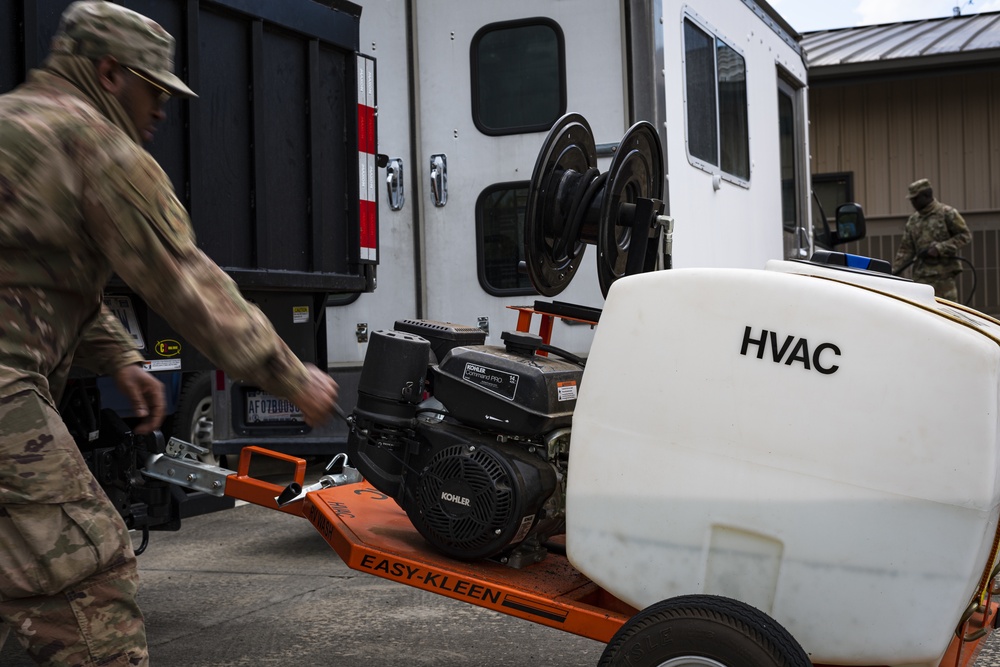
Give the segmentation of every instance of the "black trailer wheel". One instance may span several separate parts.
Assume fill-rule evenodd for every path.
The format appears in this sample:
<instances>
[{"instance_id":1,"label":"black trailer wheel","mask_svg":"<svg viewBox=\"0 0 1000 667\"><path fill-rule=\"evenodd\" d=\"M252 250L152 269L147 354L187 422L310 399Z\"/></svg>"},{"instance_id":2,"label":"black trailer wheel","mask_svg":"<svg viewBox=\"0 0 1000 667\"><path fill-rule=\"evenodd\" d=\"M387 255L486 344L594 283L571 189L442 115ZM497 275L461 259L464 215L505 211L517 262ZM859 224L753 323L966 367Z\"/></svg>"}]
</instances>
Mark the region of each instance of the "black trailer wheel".
<instances>
[{"instance_id":1,"label":"black trailer wheel","mask_svg":"<svg viewBox=\"0 0 1000 667\"><path fill-rule=\"evenodd\" d=\"M705 595L693 595L674 598L652 605L629 620L612 638L601 657L598 667L811 667L811 663L802 648L789 632L768 616L750 605L725 597Z\"/></svg>"},{"instance_id":2,"label":"black trailer wheel","mask_svg":"<svg viewBox=\"0 0 1000 667\"><path fill-rule=\"evenodd\" d=\"M211 453L199 457L203 462L213 465L221 465L220 458L212 452L214 426L212 404L212 371L198 373L185 380L180 393L177 410L174 417L172 433L179 439L208 449Z\"/></svg>"}]
</instances>

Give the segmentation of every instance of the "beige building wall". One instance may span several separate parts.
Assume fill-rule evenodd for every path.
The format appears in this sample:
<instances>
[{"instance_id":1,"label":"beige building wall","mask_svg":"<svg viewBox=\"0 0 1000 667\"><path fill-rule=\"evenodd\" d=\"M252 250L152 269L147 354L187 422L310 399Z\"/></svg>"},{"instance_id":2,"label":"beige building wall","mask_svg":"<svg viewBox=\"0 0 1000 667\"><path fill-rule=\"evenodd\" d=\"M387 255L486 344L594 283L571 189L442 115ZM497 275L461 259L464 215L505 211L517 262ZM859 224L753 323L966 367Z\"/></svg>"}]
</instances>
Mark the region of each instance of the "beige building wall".
<instances>
[{"instance_id":1,"label":"beige building wall","mask_svg":"<svg viewBox=\"0 0 1000 667\"><path fill-rule=\"evenodd\" d=\"M963 254L977 269L978 283L970 305L995 316L1000 314L1000 64L994 67L927 75L887 76L874 80L825 82L821 79L810 82L810 128L811 172L815 174L852 172L855 200L863 206L868 222L868 238L843 250L890 260L899 244L904 223L912 210L906 197L908 184L919 178L930 178L938 201L954 206L963 214L974 236ZM971 272L966 264L960 289L960 300L966 301L974 285Z\"/></svg>"}]
</instances>

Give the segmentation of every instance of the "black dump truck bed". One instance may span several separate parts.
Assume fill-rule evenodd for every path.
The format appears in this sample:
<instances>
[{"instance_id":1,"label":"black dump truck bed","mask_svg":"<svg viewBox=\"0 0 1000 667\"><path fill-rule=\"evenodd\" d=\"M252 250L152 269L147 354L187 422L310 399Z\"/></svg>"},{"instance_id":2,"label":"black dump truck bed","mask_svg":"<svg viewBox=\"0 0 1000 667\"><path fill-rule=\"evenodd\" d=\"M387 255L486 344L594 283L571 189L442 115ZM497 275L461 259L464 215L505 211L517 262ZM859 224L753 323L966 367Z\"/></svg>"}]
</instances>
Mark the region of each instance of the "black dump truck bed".
<instances>
[{"instance_id":1,"label":"black dump truck bed","mask_svg":"<svg viewBox=\"0 0 1000 667\"><path fill-rule=\"evenodd\" d=\"M200 247L235 279L246 297L259 306L301 360L327 368L325 313L328 299L336 295L339 300L374 289L378 253L374 60L358 53L361 7L342 0L119 0L121 4L157 21L176 38L175 72L200 95L196 100L171 100L150 150L172 180L179 198L190 214ZM181 516L197 512L197 496L137 474L149 453L163 451L164 436L134 436L130 430L131 407L107 378L75 375L59 409L90 467L131 528L177 529ZM216 447L212 426L212 391L221 380L206 360L122 283L114 278L105 290L105 300L131 332L150 369L166 386L168 406L162 432L209 449L212 455L238 452L244 443L232 441L227 451ZM45 58L60 17L71 0L0 0L0 94L14 88ZM340 447L347 434L339 421L324 430L309 429L299 418L243 425L261 393L240 385L227 394L222 421L242 424L235 436L286 437L288 451L322 453Z\"/></svg>"},{"instance_id":2,"label":"black dump truck bed","mask_svg":"<svg viewBox=\"0 0 1000 667\"><path fill-rule=\"evenodd\" d=\"M190 213L199 246L235 279L249 298L259 304L299 357L325 367L325 335L321 326L327 295L360 293L374 289L377 248L375 193L368 175L374 176L374 94L364 76L375 64L358 53L360 6L338 0L129 0L119 3L156 20L177 39L175 70L199 95L198 100L172 100L150 150L173 181L178 196ZM12 89L48 54L49 42L68 0L0 0L0 92ZM185 371L208 368L208 364L131 294L131 300L149 357L156 359L155 341L179 341L181 366ZM130 295L126 287L112 282L108 293ZM298 326L306 316L311 326Z\"/></svg>"}]
</instances>

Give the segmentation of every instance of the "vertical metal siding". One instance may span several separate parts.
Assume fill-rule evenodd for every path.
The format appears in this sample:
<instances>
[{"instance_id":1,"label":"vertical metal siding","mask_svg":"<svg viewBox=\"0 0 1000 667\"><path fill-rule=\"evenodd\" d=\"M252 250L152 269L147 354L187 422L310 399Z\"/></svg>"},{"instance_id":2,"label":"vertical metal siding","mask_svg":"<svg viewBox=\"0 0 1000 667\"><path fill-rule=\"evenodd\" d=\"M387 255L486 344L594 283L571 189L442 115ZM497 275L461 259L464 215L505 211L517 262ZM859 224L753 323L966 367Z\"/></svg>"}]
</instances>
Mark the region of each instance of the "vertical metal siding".
<instances>
[{"instance_id":1,"label":"vertical metal siding","mask_svg":"<svg viewBox=\"0 0 1000 667\"><path fill-rule=\"evenodd\" d=\"M964 78L964 85L961 94L960 108L962 112L963 146L963 156L964 160L963 177L965 204L966 210L983 210L990 207L991 189L997 187L997 181L990 179L989 151L981 149L989 145L989 124L990 120L989 89L983 86L991 77L971 76ZM996 108L995 112L1000 113L1000 108Z\"/></svg>"},{"instance_id":2,"label":"vertical metal siding","mask_svg":"<svg viewBox=\"0 0 1000 667\"><path fill-rule=\"evenodd\" d=\"M912 211L906 198L907 183L922 177L931 179L938 199L962 211L973 233L973 241L962 254L977 267L978 281L972 306L991 314L1000 314L1000 67L943 74L840 84L817 84L811 89L810 126L811 169L812 173L855 172L855 197L870 218L868 238L844 250L891 260L901 240L903 224ZM963 301L972 290L973 276L966 269L960 285L960 297Z\"/></svg>"},{"instance_id":3,"label":"vertical metal siding","mask_svg":"<svg viewBox=\"0 0 1000 667\"><path fill-rule=\"evenodd\" d=\"M926 80L919 86L911 82L910 87L914 89L914 106L905 111L914 115L915 160L911 172L929 178L939 191L942 186L940 177L939 134L940 119L938 113L938 103L941 94L938 79ZM906 192L906 184L896 184L898 208L887 212L887 214L908 216L911 211L909 203L905 198Z\"/></svg>"},{"instance_id":4,"label":"vertical metal siding","mask_svg":"<svg viewBox=\"0 0 1000 667\"><path fill-rule=\"evenodd\" d=\"M990 198L988 208L992 210L1000 210L1000 71L993 71L983 77L983 84L989 91L987 114L988 122L989 143L988 147L989 157L989 173L987 177L990 184L989 190Z\"/></svg>"}]
</instances>

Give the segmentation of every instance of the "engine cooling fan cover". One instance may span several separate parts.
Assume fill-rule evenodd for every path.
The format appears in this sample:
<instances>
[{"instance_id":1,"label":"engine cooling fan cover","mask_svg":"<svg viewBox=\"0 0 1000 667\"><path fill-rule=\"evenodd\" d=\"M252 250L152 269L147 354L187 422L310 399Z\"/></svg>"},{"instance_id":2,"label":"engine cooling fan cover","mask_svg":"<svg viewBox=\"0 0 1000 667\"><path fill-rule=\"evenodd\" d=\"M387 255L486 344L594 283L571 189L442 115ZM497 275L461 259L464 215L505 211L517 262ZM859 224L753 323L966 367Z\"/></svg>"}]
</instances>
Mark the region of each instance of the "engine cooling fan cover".
<instances>
[{"instance_id":1,"label":"engine cooling fan cover","mask_svg":"<svg viewBox=\"0 0 1000 667\"><path fill-rule=\"evenodd\" d=\"M455 558L472 559L492 556L521 541L530 531L539 509L554 487L554 474L548 466L516 448L501 450L492 446L455 444L435 451L420 470L418 478L408 480L403 507L417 530L436 548Z\"/></svg>"}]
</instances>

